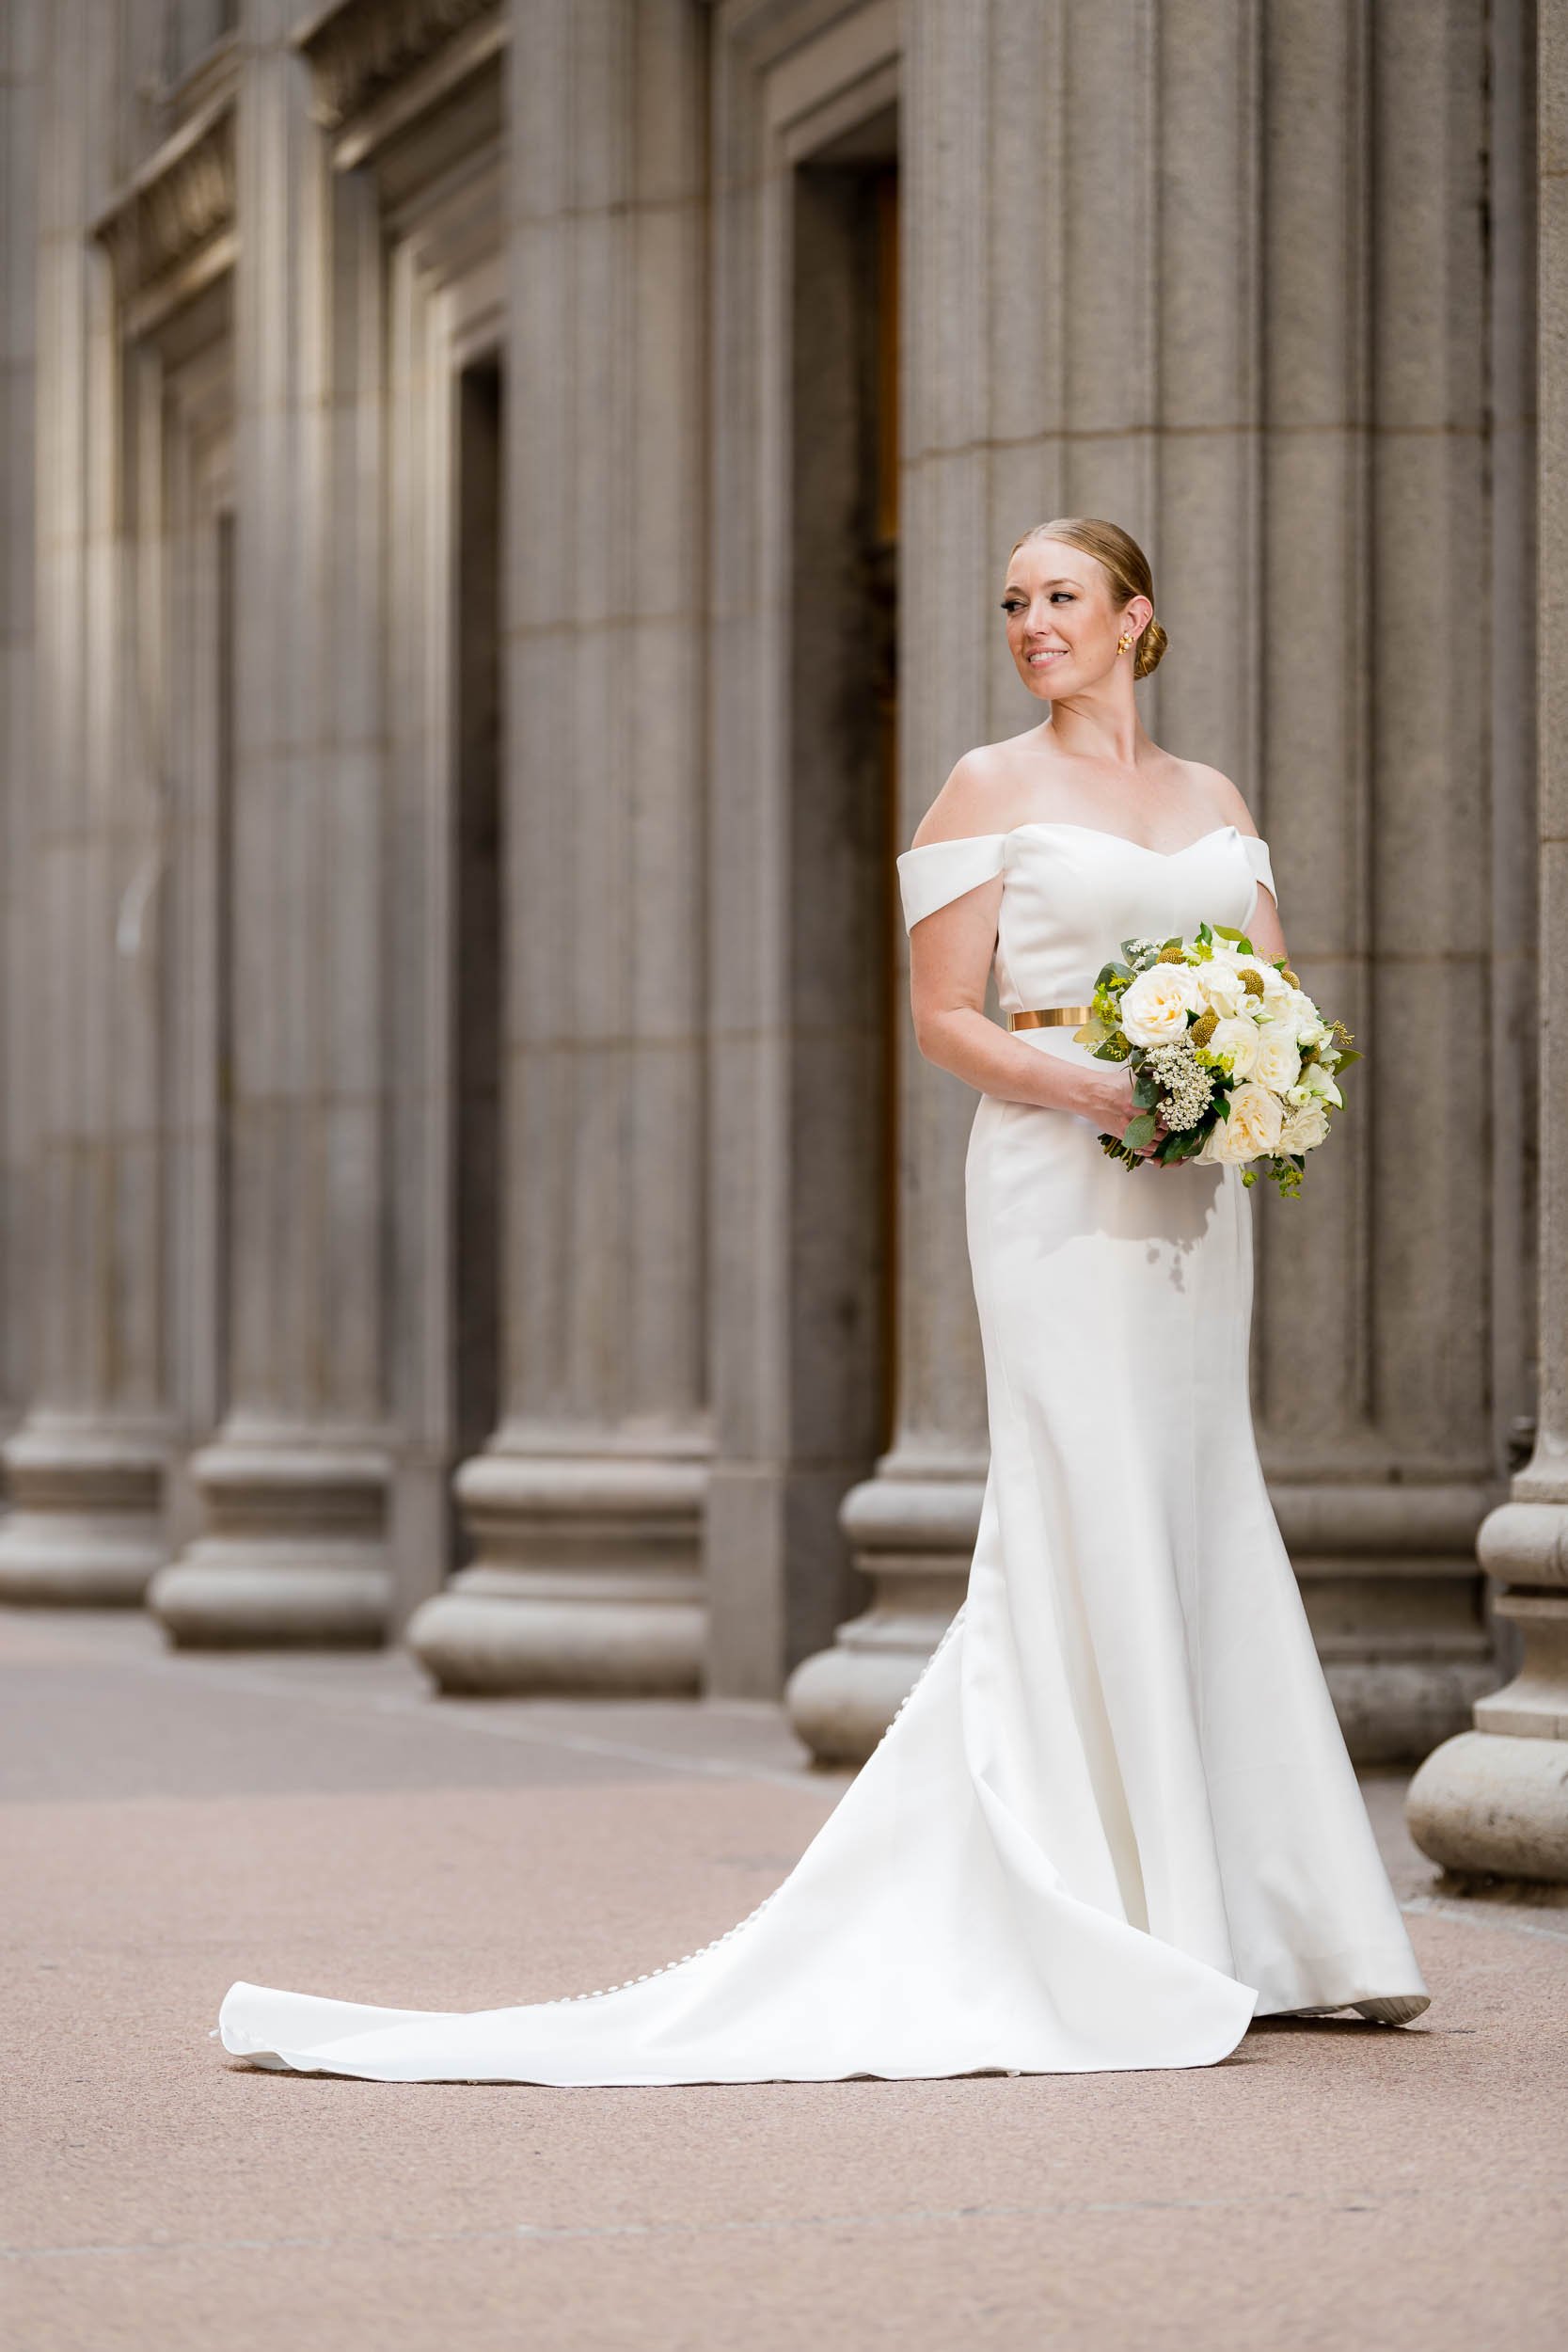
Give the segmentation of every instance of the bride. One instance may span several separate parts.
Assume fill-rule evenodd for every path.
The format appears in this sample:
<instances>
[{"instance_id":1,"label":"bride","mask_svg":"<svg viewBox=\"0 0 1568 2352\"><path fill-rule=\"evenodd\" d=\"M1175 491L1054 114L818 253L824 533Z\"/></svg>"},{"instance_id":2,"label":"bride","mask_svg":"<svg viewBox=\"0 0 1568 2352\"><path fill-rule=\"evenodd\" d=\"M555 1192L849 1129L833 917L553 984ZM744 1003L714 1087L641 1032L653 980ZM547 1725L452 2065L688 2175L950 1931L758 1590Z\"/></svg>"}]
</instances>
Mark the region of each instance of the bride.
<instances>
[{"instance_id":1,"label":"bride","mask_svg":"<svg viewBox=\"0 0 1568 2352\"><path fill-rule=\"evenodd\" d=\"M1391 2025L1418 2016L1428 2001L1338 1729L1256 1454L1246 1383L1252 1279L1250 1199L1234 1166L1116 1164L1097 1139L1132 1120L1130 1078L1072 1041L1099 968L1124 937L1191 933L1203 919L1244 929L1265 957L1285 952L1267 849L1226 777L1159 749L1140 725L1132 689L1165 651L1143 551L1114 523L1075 517L1033 528L1011 552L1001 606L1020 677L1048 710L1038 726L960 758L899 862L920 1051L978 1090L966 1174L968 1238L985 1355L991 1455L966 1597L879 1747L781 1886L716 1942L624 1984L501 2010L451 2013L374 2008L235 1983L220 2009L223 2045L260 2065L383 2079L648 2084L1186 2067L1223 2059L1257 2015L1352 2010ZM1006 1028L982 1010L992 971Z\"/></svg>"}]
</instances>

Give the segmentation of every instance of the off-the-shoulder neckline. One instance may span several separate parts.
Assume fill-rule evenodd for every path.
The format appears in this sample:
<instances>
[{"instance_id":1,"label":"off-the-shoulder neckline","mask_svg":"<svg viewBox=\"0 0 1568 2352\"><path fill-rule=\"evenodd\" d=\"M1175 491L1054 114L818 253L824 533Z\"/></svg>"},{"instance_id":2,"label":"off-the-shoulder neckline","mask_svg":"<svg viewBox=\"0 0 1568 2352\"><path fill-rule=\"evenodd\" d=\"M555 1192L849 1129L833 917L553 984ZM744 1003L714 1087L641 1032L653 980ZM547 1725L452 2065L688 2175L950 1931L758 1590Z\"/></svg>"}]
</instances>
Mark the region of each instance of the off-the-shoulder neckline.
<instances>
[{"instance_id":1,"label":"off-the-shoulder neckline","mask_svg":"<svg viewBox=\"0 0 1568 2352\"><path fill-rule=\"evenodd\" d=\"M1174 850L1160 850L1107 829L1076 824L1067 820L1029 820L1004 831L921 844L900 855L917 854L919 850L953 848L984 841L1006 841L1021 834L1038 831L1068 831L1115 842L1143 854L1166 859L1181 856L1220 834L1230 833L1243 839L1262 839L1256 835L1243 835L1233 822L1216 826Z\"/></svg>"}]
</instances>

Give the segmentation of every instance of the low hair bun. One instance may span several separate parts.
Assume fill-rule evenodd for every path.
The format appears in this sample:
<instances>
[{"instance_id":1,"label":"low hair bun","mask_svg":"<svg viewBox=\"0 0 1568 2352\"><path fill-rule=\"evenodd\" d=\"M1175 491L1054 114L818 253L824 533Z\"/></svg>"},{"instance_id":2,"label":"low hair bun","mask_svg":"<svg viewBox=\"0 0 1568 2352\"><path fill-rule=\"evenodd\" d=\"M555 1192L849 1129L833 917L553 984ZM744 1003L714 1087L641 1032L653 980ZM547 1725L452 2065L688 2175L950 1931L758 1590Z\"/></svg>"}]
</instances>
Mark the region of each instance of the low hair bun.
<instances>
[{"instance_id":1,"label":"low hair bun","mask_svg":"<svg viewBox=\"0 0 1568 2352\"><path fill-rule=\"evenodd\" d=\"M1152 617L1139 639L1134 658L1133 675L1136 680L1148 675L1157 667L1166 649L1168 643L1167 633L1158 619Z\"/></svg>"}]
</instances>

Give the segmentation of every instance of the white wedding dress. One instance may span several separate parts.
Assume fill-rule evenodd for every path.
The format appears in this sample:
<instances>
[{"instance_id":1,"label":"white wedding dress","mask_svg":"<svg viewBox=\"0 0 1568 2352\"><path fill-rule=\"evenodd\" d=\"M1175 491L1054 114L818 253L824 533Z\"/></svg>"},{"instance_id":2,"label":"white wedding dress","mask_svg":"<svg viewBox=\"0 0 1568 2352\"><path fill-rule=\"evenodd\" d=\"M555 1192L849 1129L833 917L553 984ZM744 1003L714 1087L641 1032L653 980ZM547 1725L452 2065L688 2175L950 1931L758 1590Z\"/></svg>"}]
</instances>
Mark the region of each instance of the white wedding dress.
<instances>
[{"instance_id":1,"label":"white wedding dress","mask_svg":"<svg viewBox=\"0 0 1568 2352\"><path fill-rule=\"evenodd\" d=\"M966 1598L882 1741L786 1879L750 1916L708 1947L618 1987L470 2014L375 2008L236 1983L220 2010L223 2045L262 2065L374 2078L619 2085L1189 2067L1224 2058L1257 2015L1426 1993L1354 1780L1259 1466L1249 1411L1250 1199L1234 1168L1129 1170L1106 1158L1088 1121L1066 1112L982 1097L966 1162L969 1241L988 1380L991 1460ZM1167 855L1086 827L1045 822L909 850L898 862L908 925L1000 872L1005 876L994 967L1003 1010L1087 1001L1096 971L1124 937L1191 933L1203 918L1245 927L1259 882L1273 887L1266 848L1227 825ZM1082 1057L1069 1027L1020 1031L1035 1051Z\"/></svg>"}]
</instances>

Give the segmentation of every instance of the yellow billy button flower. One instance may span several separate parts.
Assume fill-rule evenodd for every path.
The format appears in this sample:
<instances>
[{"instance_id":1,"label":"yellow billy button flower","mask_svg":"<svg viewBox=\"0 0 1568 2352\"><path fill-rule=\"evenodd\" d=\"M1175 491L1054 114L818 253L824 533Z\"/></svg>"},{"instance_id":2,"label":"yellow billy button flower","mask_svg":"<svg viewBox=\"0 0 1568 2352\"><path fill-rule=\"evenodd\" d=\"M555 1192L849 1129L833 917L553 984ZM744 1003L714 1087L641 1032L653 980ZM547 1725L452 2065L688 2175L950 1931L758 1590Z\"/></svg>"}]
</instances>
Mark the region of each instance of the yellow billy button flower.
<instances>
[{"instance_id":1,"label":"yellow billy button flower","mask_svg":"<svg viewBox=\"0 0 1568 2352\"><path fill-rule=\"evenodd\" d=\"M1239 975L1243 988L1250 995L1261 997L1265 994L1265 986L1261 977L1257 971L1249 968L1243 968Z\"/></svg>"},{"instance_id":2,"label":"yellow billy button flower","mask_svg":"<svg viewBox=\"0 0 1568 2352\"><path fill-rule=\"evenodd\" d=\"M1218 1016L1213 1009L1210 1008L1202 1012L1193 1025L1189 1032L1190 1039L1195 1047L1201 1048L1208 1045L1217 1025Z\"/></svg>"},{"instance_id":3,"label":"yellow billy button flower","mask_svg":"<svg viewBox=\"0 0 1568 2352\"><path fill-rule=\"evenodd\" d=\"M1163 948L1157 960L1162 963L1182 963L1186 961L1185 952L1180 946L1172 946Z\"/></svg>"}]
</instances>

